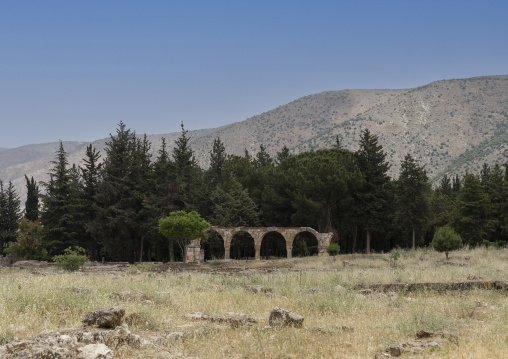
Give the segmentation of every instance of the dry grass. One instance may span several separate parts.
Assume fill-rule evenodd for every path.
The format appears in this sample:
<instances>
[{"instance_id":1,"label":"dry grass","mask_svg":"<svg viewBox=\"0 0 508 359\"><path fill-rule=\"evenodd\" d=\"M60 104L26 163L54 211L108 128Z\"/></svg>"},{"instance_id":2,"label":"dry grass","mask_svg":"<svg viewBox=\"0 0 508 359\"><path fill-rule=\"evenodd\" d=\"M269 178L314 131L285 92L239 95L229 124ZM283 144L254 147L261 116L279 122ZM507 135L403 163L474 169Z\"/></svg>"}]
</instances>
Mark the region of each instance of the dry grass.
<instances>
[{"instance_id":1,"label":"dry grass","mask_svg":"<svg viewBox=\"0 0 508 359\"><path fill-rule=\"evenodd\" d=\"M506 280L508 272L508 250L475 249L453 252L449 264L443 264L444 255L429 251L404 251L395 268L390 267L389 254L339 256L335 261L331 258L306 258L254 263L258 267L281 267L272 273L253 272L238 274L221 274L189 273L154 275L147 273L135 274L131 272L114 275L85 275L81 273L63 273L53 270L35 271L0 269L0 343L16 337L32 337L47 329L80 328L84 313L104 306L123 305L127 314L144 312L149 319L138 326L131 326L132 331L143 336L154 332L186 331L184 338L164 349L176 357L221 358L370 358L391 344L411 340L418 330L447 330L459 335L459 343L450 343L440 349L426 352L424 357L469 358L508 358L508 302L506 292L491 290L446 293L426 292L400 294L395 299L363 296L351 288L352 284L380 282L416 282L466 280L469 275L488 280ZM250 327L234 328L202 322L191 322L183 315L196 311L213 314L241 312L256 318L260 324ZM276 306L295 311L306 318L302 329L273 329L267 326L269 313ZM124 301L110 294L127 290L144 292L152 299L152 303L144 303L140 300ZM126 358L160 358L169 356L152 348L117 355ZM258 285L273 288L271 295L246 291L245 285ZM353 327L354 331L317 332L314 327ZM305 292L311 288L321 289L316 293Z\"/></svg>"}]
</instances>

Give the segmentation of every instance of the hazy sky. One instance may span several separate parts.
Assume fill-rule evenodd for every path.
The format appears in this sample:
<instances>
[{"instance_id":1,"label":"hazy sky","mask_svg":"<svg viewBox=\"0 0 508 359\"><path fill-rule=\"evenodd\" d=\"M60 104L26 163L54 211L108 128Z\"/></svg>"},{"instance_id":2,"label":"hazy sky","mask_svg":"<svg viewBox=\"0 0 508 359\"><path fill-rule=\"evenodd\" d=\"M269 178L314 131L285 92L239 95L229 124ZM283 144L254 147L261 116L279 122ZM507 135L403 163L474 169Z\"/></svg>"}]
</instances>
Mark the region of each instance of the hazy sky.
<instances>
[{"instance_id":1,"label":"hazy sky","mask_svg":"<svg viewBox=\"0 0 508 359\"><path fill-rule=\"evenodd\" d=\"M179 131L180 121L189 129L211 128L243 120L303 96L324 91L352 88L403 88L419 86L436 80L508 73L508 1L428 0L321 1L207 0L196 1L62 0L0 0L0 147L10 147L61 140L92 141L114 133L120 120L138 133L156 134Z\"/></svg>"}]
</instances>

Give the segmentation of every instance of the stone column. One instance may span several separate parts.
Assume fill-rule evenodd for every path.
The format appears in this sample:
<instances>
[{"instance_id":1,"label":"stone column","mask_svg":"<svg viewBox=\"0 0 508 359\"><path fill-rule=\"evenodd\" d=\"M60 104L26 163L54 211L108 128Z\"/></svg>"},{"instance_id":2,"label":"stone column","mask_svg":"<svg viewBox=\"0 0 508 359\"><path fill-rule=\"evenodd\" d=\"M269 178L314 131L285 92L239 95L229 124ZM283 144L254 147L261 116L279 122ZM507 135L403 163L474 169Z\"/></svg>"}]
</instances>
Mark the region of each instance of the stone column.
<instances>
[{"instance_id":1,"label":"stone column","mask_svg":"<svg viewBox=\"0 0 508 359\"><path fill-rule=\"evenodd\" d=\"M260 253L261 245L255 244L255 260L260 260Z\"/></svg>"},{"instance_id":2,"label":"stone column","mask_svg":"<svg viewBox=\"0 0 508 359\"><path fill-rule=\"evenodd\" d=\"M230 261L230 243L225 242L225 253L224 257L225 261Z\"/></svg>"},{"instance_id":3,"label":"stone column","mask_svg":"<svg viewBox=\"0 0 508 359\"><path fill-rule=\"evenodd\" d=\"M287 259L291 259L292 257L292 242L286 242L287 258Z\"/></svg>"}]
</instances>

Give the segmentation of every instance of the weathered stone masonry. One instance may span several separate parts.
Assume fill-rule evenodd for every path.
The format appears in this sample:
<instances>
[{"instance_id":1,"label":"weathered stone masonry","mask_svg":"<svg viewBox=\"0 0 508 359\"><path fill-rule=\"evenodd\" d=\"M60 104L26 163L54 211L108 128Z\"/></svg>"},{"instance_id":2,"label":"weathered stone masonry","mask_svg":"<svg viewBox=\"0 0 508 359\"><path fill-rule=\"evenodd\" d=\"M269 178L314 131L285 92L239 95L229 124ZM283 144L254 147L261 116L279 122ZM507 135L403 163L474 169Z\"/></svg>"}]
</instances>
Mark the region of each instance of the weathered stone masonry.
<instances>
[{"instance_id":1,"label":"weathered stone masonry","mask_svg":"<svg viewBox=\"0 0 508 359\"><path fill-rule=\"evenodd\" d=\"M308 232L312 234L316 237L318 244L318 256L327 256L326 248L330 243L333 233L320 233L309 227L218 227L212 226L207 231L209 232L214 231L221 235L224 242L225 252L224 260L230 260L230 254L231 242L235 234L239 232L247 232L253 237L255 249L255 259L260 261L260 256L261 244L265 235L271 232L278 232L283 236L286 242L287 258L292 258L292 253L293 241L299 233Z\"/></svg>"}]
</instances>

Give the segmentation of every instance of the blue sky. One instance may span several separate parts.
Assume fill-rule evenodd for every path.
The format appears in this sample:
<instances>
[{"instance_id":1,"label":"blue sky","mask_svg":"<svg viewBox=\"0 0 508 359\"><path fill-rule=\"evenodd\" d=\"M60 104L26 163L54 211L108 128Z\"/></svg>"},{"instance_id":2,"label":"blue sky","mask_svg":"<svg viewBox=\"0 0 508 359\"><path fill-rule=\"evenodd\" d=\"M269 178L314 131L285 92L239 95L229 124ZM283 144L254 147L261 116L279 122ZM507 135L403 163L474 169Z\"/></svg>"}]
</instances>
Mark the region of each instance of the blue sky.
<instances>
[{"instance_id":1,"label":"blue sky","mask_svg":"<svg viewBox=\"0 0 508 359\"><path fill-rule=\"evenodd\" d=\"M200 0L170 1L88 0L84 1L54 0L0 0L0 147L10 148L28 144L62 140L91 141L105 137L114 132L120 120L138 133L158 134L178 131L181 120L187 129L211 128L243 120L309 94L351 88L405 88L423 85L436 80L508 73L508 1L399 0L352 1L243 1Z\"/></svg>"}]
</instances>

